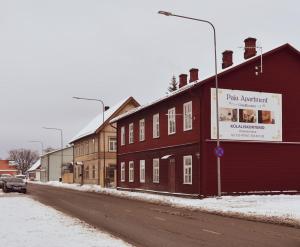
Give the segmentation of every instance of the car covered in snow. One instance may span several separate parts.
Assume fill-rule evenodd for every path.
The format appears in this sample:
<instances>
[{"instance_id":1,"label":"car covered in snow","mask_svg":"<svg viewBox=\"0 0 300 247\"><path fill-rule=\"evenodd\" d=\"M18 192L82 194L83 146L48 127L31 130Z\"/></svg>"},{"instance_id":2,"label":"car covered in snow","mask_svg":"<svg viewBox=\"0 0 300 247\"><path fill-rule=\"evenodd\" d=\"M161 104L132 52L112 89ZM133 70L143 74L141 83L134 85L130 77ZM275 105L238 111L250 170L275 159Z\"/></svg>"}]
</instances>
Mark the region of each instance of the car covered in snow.
<instances>
[{"instance_id":1,"label":"car covered in snow","mask_svg":"<svg viewBox=\"0 0 300 247\"><path fill-rule=\"evenodd\" d=\"M0 174L0 188L2 188L4 181L5 178L10 178L13 176L9 174Z\"/></svg>"},{"instance_id":2,"label":"car covered in snow","mask_svg":"<svg viewBox=\"0 0 300 247\"><path fill-rule=\"evenodd\" d=\"M26 182L25 182L20 178L10 177L6 177L8 178L3 178L3 182L2 189L4 193L13 192L17 192L26 193L27 191L27 186Z\"/></svg>"}]
</instances>

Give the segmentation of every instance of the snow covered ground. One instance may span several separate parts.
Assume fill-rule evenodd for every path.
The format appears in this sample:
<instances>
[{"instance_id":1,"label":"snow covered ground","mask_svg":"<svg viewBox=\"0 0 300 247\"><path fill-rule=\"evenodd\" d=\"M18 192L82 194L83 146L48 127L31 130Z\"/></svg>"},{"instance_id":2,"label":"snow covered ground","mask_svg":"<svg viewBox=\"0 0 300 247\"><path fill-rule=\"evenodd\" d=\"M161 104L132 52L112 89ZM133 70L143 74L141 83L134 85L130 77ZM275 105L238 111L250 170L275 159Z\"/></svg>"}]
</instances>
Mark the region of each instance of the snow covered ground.
<instances>
[{"instance_id":1,"label":"snow covered ground","mask_svg":"<svg viewBox=\"0 0 300 247\"><path fill-rule=\"evenodd\" d=\"M220 199L215 198L195 199L182 198L137 192L120 191L115 189L103 188L97 185L85 185L81 186L77 184L65 184L53 181L45 183L38 183L42 184L82 191L94 192L139 200L142 200L156 203L165 204L177 207L202 210L219 214L232 215L240 217L244 217L280 223L285 223L300 226L300 195L255 195L233 196L224 196Z\"/></svg>"},{"instance_id":2,"label":"snow covered ground","mask_svg":"<svg viewBox=\"0 0 300 247\"><path fill-rule=\"evenodd\" d=\"M121 240L115 238L110 235L99 231L78 220L61 213L54 209L46 206L23 195L16 193L3 194L1 190L0 195L0 207L1 211L0 222L0 242L1 246L18 247L30 246L33 247L63 247L67 246L76 247L115 247L130 246Z\"/></svg>"}]
</instances>

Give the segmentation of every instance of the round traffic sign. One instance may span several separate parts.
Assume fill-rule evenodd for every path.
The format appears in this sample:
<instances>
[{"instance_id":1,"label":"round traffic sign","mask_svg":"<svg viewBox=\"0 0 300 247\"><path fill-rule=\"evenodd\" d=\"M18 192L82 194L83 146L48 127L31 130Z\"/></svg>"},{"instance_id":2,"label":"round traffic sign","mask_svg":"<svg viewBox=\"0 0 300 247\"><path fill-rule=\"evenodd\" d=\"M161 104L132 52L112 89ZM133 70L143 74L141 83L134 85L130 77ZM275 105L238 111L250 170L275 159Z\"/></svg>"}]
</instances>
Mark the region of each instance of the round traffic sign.
<instances>
[{"instance_id":1,"label":"round traffic sign","mask_svg":"<svg viewBox=\"0 0 300 247\"><path fill-rule=\"evenodd\" d=\"M224 150L221 146L217 146L214 151L215 151L215 155L218 157L222 157L224 154Z\"/></svg>"}]
</instances>

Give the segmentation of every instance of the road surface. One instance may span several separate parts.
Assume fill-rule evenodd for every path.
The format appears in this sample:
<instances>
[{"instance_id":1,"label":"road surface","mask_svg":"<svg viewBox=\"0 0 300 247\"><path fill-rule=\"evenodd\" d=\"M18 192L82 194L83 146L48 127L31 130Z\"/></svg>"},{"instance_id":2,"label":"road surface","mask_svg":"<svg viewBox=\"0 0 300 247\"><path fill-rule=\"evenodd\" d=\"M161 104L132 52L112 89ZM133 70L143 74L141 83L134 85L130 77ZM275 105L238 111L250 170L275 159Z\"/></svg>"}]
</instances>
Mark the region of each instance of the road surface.
<instances>
[{"instance_id":1,"label":"road surface","mask_svg":"<svg viewBox=\"0 0 300 247\"><path fill-rule=\"evenodd\" d=\"M110 233L136 246L157 246L162 247L173 246L171 247L207 246L211 247L216 246L228 247L241 246L246 247L250 246L273 247L279 247L300 246L300 229L289 227L250 221L219 216L200 212L174 208L150 203L126 199L96 193L84 192L42 185L32 184L28 184L28 194L37 200L72 216L80 219L100 229Z\"/></svg>"}]
</instances>

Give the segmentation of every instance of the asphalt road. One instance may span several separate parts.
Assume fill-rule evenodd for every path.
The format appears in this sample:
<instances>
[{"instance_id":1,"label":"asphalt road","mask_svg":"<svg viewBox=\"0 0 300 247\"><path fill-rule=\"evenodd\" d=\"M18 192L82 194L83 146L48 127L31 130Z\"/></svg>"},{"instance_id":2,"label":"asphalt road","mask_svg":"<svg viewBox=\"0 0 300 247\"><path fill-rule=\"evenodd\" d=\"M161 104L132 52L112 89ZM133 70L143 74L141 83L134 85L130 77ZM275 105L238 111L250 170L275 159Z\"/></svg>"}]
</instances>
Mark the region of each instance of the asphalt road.
<instances>
[{"instance_id":1,"label":"asphalt road","mask_svg":"<svg viewBox=\"0 0 300 247\"><path fill-rule=\"evenodd\" d=\"M291 246L300 247L300 229L289 227L218 216L210 214L180 209L132 200L125 199L94 193L83 192L41 185L28 184L28 194L38 201L55 208L74 217L76 217L100 229L119 237L136 246L164 246L181 247L198 246L246 247L250 246L275 247L289 247Z\"/></svg>"}]
</instances>

